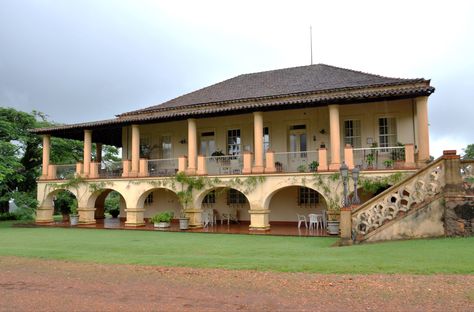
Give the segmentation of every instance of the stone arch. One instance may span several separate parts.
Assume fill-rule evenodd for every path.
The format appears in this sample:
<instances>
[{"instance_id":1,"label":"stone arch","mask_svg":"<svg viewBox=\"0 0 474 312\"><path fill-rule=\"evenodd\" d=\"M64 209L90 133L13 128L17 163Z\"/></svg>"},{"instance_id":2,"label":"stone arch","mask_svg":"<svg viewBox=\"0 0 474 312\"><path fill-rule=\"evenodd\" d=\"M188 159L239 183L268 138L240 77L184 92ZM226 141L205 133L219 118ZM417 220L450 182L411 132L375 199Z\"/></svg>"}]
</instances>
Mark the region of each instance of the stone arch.
<instances>
[{"instance_id":1,"label":"stone arch","mask_svg":"<svg viewBox=\"0 0 474 312\"><path fill-rule=\"evenodd\" d=\"M320 195L324 200L327 206L329 202L330 202L326 195L317 187L310 185L306 185L302 183L286 183L284 184L278 185L278 188L272 189L269 193L264 196L263 197L263 208L265 209L269 209L269 205L272 198L275 194L285 188L294 186L299 187L306 187L311 189L319 193Z\"/></svg>"},{"instance_id":2,"label":"stone arch","mask_svg":"<svg viewBox=\"0 0 474 312\"><path fill-rule=\"evenodd\" d=\"M269 216L269 222L295 222L297 218L296 214L307 215L311 213L321 213L322 210L328 210L328 201L324 195L316 188L302 184L293 184L282 186L270 193L265 200L265 205L264 207L270 211ZM312 204L300 204L298 201L298 194L300 186L315 191L319 196L319 202Z\"/></svg>"},{"instance_id":3,"label":"stone arch","mask_svg":"<svg viewBox=\"0 0 474 312\"><path fill-rule=\"evenodd\" d=\"M176 191L171 188L162 186L148 188L142 192L138 197L136 201L136 208L140 209L144 209L144 218L151 218L154 214L165 211L170 211L174 213L174 218L178 218L182 209L182 206L180 202ZM152 201L146 202L147 198ZM149 197L151 193L153 196Z\"/></svg>"},{"instance_id":4,"label":"stone arch","mask_svg":"<svg viewBox=\"0 0 474 312\"><path fill-rule=\"evenodd\" d=\"M105 197L111 192L114 191L120 194L123 199L124 199L126 207L129 207L129 202L128 204L126 197L121 193L123 192L119 190L112 187L108 187L106 188L102 188L95 191L90 194L86 201L86 206L89 207L95 207L95 205L98 199L102 196L105 201Z\"/></svg>"},{"instance_id":5,"label":"stone arch","mask_svg":"<svg viewBox=\"0 0 474 312\"><path fill-rule=\"evenodd\" d=\"M86 203L86 207L91 208L95 208L94 215L95 219L104 219L104 215L105 201L107 196L113 191L119 194L121 198L120 205L120 215L123 216L125 215L124 212L127 207L127 201L125 197L122 192L114 188L107 188L99 189L93 192L87 199Z\"/></svg>"},{"instance_id":6,"label":"stone arch","mask_svg":"<svg viewBox=\"0 0 474 312\"><path fill-rule=\"evenodd\" d=\"M237 187L231 187L224 185L216 185L199 191L199 193L195 195L193 204L195 209L201 209L201 208L205 210L209 209L213 210L218 219L221 219L225 215L230 214L240 221L250 221L250 215L248 211L250 210L250 201L248 196L241 190ZM237 196L239 197L243 195L245 198L245 202L239 203L230 203L228 200L228 193L231 189L237 191L242 194ZM216 191L215 202L214 204L207 204L203 205L203 201L208 193L213 191Z\"/></svg>"},{"instance_id":7,"label":"stone arch","mask_svg":"<svg viewBox=\"0 0 474 312\"><path fill-rule=\"evenodd\" d=\"M72 193L76 198L77 201L79 197L77 193L73 190L72 190L65 188L56 188L58 189L51 190L47 193L45 195L40 205L42 207L49 207L53 208L54 206L53 200L56 195L57 194L62 191L66 191Z\"/></svg>"}]
</instances>

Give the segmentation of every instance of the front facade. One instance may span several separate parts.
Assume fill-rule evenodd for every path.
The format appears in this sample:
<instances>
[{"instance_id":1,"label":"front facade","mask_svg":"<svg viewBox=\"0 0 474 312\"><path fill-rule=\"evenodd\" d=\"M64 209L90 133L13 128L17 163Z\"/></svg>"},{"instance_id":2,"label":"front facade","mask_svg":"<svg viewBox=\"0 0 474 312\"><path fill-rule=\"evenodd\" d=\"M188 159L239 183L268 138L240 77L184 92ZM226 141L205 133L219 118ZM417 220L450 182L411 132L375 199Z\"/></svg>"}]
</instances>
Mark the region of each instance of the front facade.
<instances>
[{"instance_id":1,"label":"front facade","mask_svg":"<svg viewBox=\"0 0 474 312\"><path fill-rule=\"evenodd\" d=\"M104 199L112 189L121 194L121 216L129 226L139 226L159 211L172 210L176 217L183 208L193 227L201 227L203 211L212 210L219 220L230 215L237 220L249 223L249 229L268 229L274 222L296 222L296 215L339 209L342 196L342 186L337 174L343 162L351 169L358 166L362 171L361 177L381 177L412 172L429 160L429 143L427 109L428 97L434 90L427 80L389 78L319 64L239 76L146 109L123 114L111 120L35 130L43 136L43 174L38 183L38 198L40 205L37 214L37 222L52 222L53 198L58 191L66 188L77 196L81 223L92 223L103 216ZM49 163L50 136L84 140L84 161L72 166ZM122 161L118 163L104 163L101 159L101 144L113 145L122 148ZM65 183L64 178L70 170L76 174L76 184ZM197 181L200 185L188 188ZM93 143L97 149L93 155Z\"/></svg>"}]
</instances>

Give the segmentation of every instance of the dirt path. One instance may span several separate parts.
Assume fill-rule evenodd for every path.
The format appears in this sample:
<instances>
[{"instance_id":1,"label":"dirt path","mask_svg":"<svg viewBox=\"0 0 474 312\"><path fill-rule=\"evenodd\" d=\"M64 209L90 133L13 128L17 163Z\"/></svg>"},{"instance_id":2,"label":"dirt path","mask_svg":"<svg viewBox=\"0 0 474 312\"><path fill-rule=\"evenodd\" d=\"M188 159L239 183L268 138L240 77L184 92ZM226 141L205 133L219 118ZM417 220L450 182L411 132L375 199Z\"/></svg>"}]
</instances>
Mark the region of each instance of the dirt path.
<instances>
[{"instance_id":1,"label":"dirt path","mask_svg":"<svg viewBox=\"0 0 474 312\"><path fill-rule=\"evenodd\" d=\"M423 276L409 275L330 275L295 273L279 273L209 269L170 268L126 265L107 265L18 258L14 257L0 257L0 311L224 311L346 311L350 310L379 311L474 311L474 276L448 275Z\"/></svg>"}]
</instances>

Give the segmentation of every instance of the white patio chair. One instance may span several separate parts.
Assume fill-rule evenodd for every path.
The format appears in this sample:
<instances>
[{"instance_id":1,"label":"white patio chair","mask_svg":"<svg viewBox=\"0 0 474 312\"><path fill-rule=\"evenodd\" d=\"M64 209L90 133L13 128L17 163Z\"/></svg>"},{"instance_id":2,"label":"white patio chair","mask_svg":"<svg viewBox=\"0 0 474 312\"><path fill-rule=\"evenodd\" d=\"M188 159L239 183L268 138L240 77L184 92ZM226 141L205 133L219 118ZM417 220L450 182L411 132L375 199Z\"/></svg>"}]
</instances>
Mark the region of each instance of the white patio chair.
<instances>
[{"instance_id":1,"label":"white patio chair","mask_svg":"<svg viewBox=\"0 0 474 312\"><path fill-rule=\"evenodd\" d=\"M210 224L210 215L208 210L204 210L202 213L203 226L206 227Z\"/></svg>"},{"instance_id":2,"label":"white patio chair","mask_svg":"<svg viewBox=\"0 0 474 312\"><path fill-rule=\"evenodd\" d=\"M323 227L323 215L321 214L310 214L308 215L309 219L309 229L319 229L320 226Z\"/></svg>"},{"instance_id":3,"label":"white patio chair","mask_svg":"<svg viewBox=\"0 0 474 312\"><path fill-rule=\"evenodd\" d=\"M326 210L322 210L322 216L323 228L326 229L327 227L327 212Z\"/></svg>"},{"instance_id":4,"label":"white patio chair","mask_svg":"<svg viewBox=\"0 0 474 312\"><path fill-rule=\"evenodd\" d=\"M302 222L304 222L305 227L308 228L307 220L305 215L303 215L297 214L298 226L299 229L300 227Z\"/></svg>"}]
</instances>

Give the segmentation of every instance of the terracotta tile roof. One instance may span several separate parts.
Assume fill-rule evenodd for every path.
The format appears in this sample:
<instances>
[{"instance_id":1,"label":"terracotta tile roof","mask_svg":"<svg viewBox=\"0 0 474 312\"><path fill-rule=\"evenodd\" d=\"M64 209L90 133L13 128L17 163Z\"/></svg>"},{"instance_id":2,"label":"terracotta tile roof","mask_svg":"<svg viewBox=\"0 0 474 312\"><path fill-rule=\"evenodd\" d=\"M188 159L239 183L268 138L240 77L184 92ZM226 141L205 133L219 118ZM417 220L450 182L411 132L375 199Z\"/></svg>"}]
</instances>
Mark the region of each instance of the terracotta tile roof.
<instances>
[{"instance_id":1,"label":"terracotta tile roof","mask_svg":"<svg viewBox=\"0 0 474 312\"><path fill-rule=\"evenodd\" d=\"M144 113L165 109L194 105L226 102L293 95L304 93L325 91L342 89L406 84L427 81L423 79L405 79L385 77L323 64L312 65L261 72L241 75L184 95L163 103L143 109L122 114L119 117Z\"/></svg>"}]
</instances>

